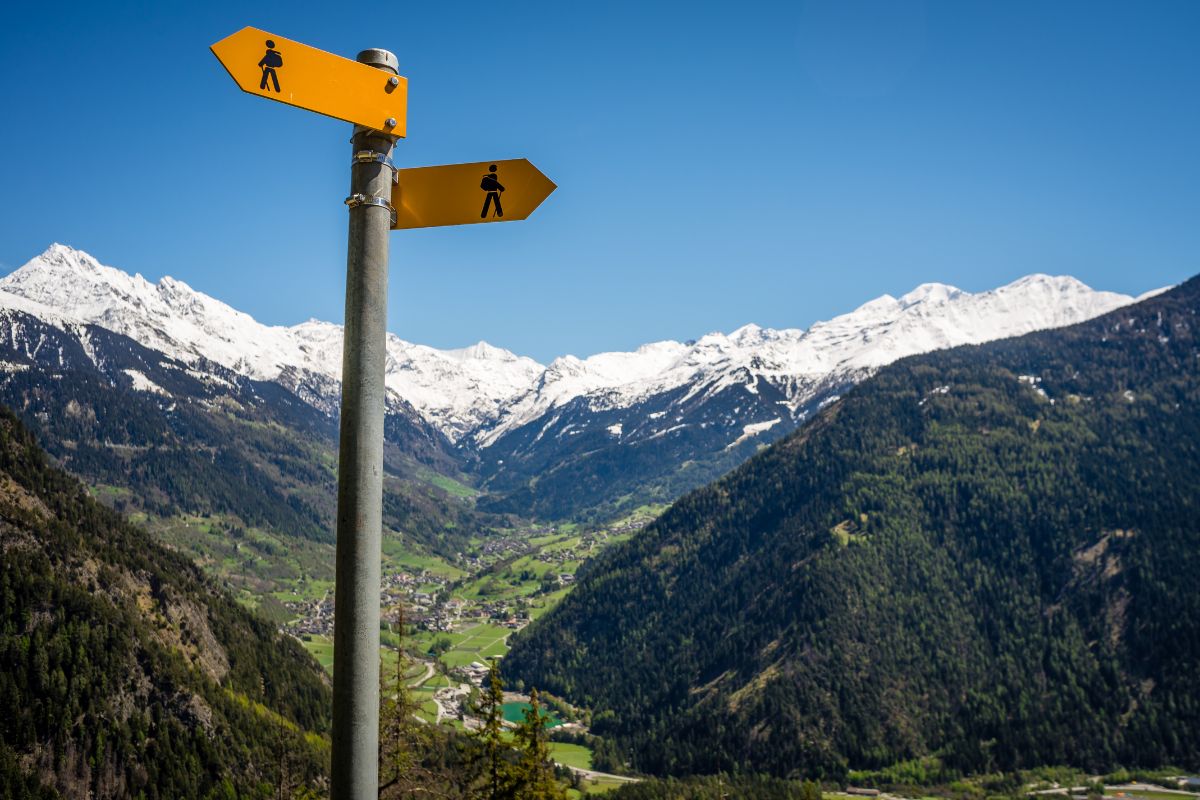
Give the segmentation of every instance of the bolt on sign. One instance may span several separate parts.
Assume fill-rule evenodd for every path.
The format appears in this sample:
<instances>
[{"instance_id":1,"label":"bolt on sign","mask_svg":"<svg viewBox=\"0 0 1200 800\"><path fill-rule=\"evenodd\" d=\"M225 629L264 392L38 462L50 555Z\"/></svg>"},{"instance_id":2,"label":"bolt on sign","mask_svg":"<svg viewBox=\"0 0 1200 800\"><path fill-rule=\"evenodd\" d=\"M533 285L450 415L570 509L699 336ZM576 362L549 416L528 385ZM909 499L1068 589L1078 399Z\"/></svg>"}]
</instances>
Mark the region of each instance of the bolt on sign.
<instances>
[{"instance_id":1,"label":"bolt on sign","mask_svg":"<svg viewBox=\"0 0 1200 800\"><path fill-rule=\"evenodd\" d=\"M243 91L401 137L406 136L407 106L407 79L343 57L251 27L247 27L210 46L211 50Z\"/></svg>"},{"instance_id":2,"label":"bolt on sign","mask_svg":"<svg viewBox=\"0 0 1200 800\"><path fill-rule=\"evenodd\" d=\"M427 167L399 169L392 191L392 204L397 213L392 229L402 229L519 220L526 219L557 186L525 158Z\"/></svg>"}]
</instances>

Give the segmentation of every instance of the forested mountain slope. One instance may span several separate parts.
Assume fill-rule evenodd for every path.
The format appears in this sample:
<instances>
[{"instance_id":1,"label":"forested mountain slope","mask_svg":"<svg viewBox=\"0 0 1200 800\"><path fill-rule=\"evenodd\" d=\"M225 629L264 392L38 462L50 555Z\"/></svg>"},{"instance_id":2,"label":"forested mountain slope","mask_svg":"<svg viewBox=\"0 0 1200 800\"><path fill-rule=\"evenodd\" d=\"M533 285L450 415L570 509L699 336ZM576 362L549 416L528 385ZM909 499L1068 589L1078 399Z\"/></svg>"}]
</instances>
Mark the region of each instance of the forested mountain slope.
<instances>
[{"instance_id":1,"label":"forested mountain slope","mask_svg":"<svg viewBox=\"0 0 1200 800\"><path fill-rule=\"evenodd\" d=\"M978 771L1064 763L1095 769L1119 764L1200 766L1200 452L1200 278L1172 291L1070 328L903 359L861 384L803 428L723 479L682 499L643 534L595 559L561 606L515 638L505 672L592 708L595 732L613 738L636 767L664 774L755 768L779 774L832 774L934 753L958 768Z\"/></svg>"},{"instance_id":2,"label":"forested mountain slope","mask_svg":"<svg viewBox=\"0 0 1200 800\"><path fill-rule=\"evenodd\" d=\"M114 512L93 501L75 479L49 465L32 437L9 411L0 408L0 796L139 797L154 798L273 797L280 782L319 784L325 771L322 735L329 725L330 694L324 673L297 643L237 605L185 559L166 550Z\"/></svg>"},{"instance_id":3,"label":"forested mountain slope","mask_svg":"<svg viewBox=\"0 0 1200 800\"><path fill-rule=\"evenodd\" d=\"M58 462L91 485L112 487L119 508L166 517L182 514L213 514L276 532L284 537L333 542L337 419L304 400L305 387L250 379L213 362L184 363L101 326L62 322L54 325L20 310L0 308L0 403L13 408ZM422 475L455 472L447 441L411 413L390 413L385 421L386 525L411 543L434 552L453 553L462 548L472 509L429 482Z\"/></svg>"}]
</instances>

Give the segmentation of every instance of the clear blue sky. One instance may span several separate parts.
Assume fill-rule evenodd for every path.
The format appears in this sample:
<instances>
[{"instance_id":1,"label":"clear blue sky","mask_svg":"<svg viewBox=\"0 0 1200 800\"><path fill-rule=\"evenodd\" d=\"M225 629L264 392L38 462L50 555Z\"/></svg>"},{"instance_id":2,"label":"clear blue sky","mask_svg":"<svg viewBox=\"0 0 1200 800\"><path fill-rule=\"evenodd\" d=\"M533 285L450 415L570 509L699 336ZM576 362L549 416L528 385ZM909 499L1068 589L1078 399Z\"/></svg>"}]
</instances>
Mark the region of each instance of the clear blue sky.
<instances>
[{"instance_id":1,"label":"clear blue sky","mask_svg":"<svg viewBox=\"0 0 1200 800\"><path fill-rule=\"evenodd\" d=\"M885 292L899 294L926 280L983 290L1035 271L1072 274L1096 287L1136 293L1200 273L1200 2L961 1L559 2L377 3L375 15L333 3L7 3L0 15L0 273L13 269L55 240L86 249L103 261L156 279L167 273L271 323L342 319L349 125L243 94L207 49L211 43L249 24L350 57L366 46L392 49L410 83L409 135L396 149L401 166L527 156L561 187L528 222L393 233L389 328L407 339L448 348L485 340L543 360L568 352L583 355L664 338L684 339L741 325L806 326Z\"/></svg>"}]
</instances>

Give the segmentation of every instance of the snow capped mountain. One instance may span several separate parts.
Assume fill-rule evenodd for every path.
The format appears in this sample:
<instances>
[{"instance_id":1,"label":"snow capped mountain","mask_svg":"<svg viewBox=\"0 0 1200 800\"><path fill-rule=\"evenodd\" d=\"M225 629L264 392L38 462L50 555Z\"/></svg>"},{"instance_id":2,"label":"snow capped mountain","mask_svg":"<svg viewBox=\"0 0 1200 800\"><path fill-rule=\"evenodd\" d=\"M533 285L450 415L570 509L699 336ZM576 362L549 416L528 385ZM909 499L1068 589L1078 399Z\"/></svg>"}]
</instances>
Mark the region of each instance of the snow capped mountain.
<instances>
[{"instance_id":1,"label":"snow capped mountain","mask_svg":"<svg viewBox=\"0 0 1200 800\"><path fill-rule=\"evenodd\" d=\"M768 419L744 419L755 431L736 425L737 441L777 427L763 425L777 416L796 418L823 387L855 380L898 358L931 350L1006 337L1082 321L1133 301L1129 296L1093 290L1073 278L1032 275L995 290L974 294L940 283L925 283L898 299L885 295L812 328L775 330L749 324L728 334L711 333L692 343L665 341L645 345L632 352L599 353L583 359L564 355L547 366L483 342L458 350L438 350L389 335L386 383L396 403L406 403L453 441L488 448L512 433L572 404L598 413L645 405L651 398L671 394L673 404L691 407L732 387L754 396L769 385L774 406ZM254 379L280 382L326 412L336 407L341 367L342 327L315 319L291 327L262 325L249 316L168 276L156 283L102 264L85 253L57 243L0 282L0 308L20 309L52 324L90 323L130 337L142 344L193 366L209 361ZM648 437L666 429L625 420L608 424L620 442L640 430Z\"/></svg>"},{"instance_id":2,"label":"snow capped mountain","mask_svg":"<svg viewBox=\"0 0 1200 800\"><path fill-rule=\"evenodd\" d=\"M531 389L508 405L493 427L476 433L480 445L489 446L508 433L575 398L584 396L594 411L630 406L688 384L707 394L735 384L754 392L760 378L782 389L791 413L811 398L810 388L829 376L864 374L905 356L966 344L974 344L1079 322L1134 301L1130 296L1093 290L1074 278L1031 275L999 289L973 294L940 283L925 283L897 300L886 294L847 314L814 324L808 331L796 329L772 330L749 324L729 334L710 333L691 345L662 342L640 348L636 353L604 353L581 360L571 357L556 359Z\"/></svg>"},{"instance_id":3,"label":"snow capped mountain","mask_svg":"<svg viewBox=\"0 0 1200 800\"><path fill-rule=\"evenodd\" d=\"M341 374L342 326L314 320L290 327L262 325L249 316L168 276L155 284L142 277L104 266L88 254L58 243L0 281L0 307L17 308L54 323L79 322L99 325L191 365L207 360L257 380L280 381L326 411L337 406ZM455 440L494 417L499 406L515 393L525 390L544 369L538 362L483 343L462 350L442 351L389 336L386 384L396 401L407 401L429 422Z\"/></svg>"},{"instance_id":4,"label":"snow capped mountain","mask_svg":"<svg viewBox=\"0 0 1200 800\"><path fill-rule=\"evenodd\" d=\"M103 265L86 253L57 244L0 281L0 291L53 310L60 319L93 324L130 337L147 346L189 363L207 359L257 379L273 379L295 357L286 328L262 326L250 317L167 276L155 285L142 277Z\"/></svg>"}]
</instances>

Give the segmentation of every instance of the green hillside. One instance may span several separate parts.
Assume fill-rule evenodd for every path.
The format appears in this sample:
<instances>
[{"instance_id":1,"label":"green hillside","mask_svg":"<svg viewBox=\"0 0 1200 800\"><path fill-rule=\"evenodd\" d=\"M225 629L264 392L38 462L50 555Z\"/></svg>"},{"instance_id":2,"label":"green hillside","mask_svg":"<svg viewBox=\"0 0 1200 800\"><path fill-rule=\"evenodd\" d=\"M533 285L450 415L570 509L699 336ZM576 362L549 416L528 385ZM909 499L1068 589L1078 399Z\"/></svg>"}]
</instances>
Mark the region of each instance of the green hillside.
<instances>
[{"instance_id":1,"label":"green hillside","mask_svg":"<svg viewBox=\"0 0 1200 800\"><path fill-rule=\"evenodd\" d=\"M234 586L242 600L257 604L270 594L293 590L304 580L332 580L337 458L337 419L303 401L304 386L292 391L277 383L253 381L207 361L198 370L96 325L62 330L20 311L4 310L0 317L22 336L0 342L0 360L17 366L0 374L0 404L12 408L55 462L92 487L98 500L137 519L170 547L188 555L213 576ZM391 550L403 549L409 555L450 558L468 549L472 535L508 520L474 510L474 490L456 481L459 465L448 441L408 407L397 403L385 419L384 525ZM170 395L135 389L129 373L139 374ZM29 348L25 336L41 344Z\"/></svg>"},{"instance_id":2,"label":"green hillside","mask_svg":"<svg viewBox=\"0 0 1200 800\"><path fill-rule=\"evenodd\" d=\"M780 775L843 775L848 767L875 767L934 754L953 768L979 772L1047 764L1200 767L1200 547L1199 278L1168 293L1073 328L906 359L880 371L799 431L716 483L684 498L647 530L581 569L577 588L557 609L514 638L505 672L593 710L593 732L612 739L620 756L648 772L678 774L756 769Z\"/></svg>"},{"instance_id":3,"label":"green hillside","mask_svg":"<svg viewBox=\"0 0 1200 800\"><path fill-rule=\"evenodd\" d=\"M44 796L179 798L273 797L279 785L320 785L324 778L330 693L325 675L294 641L244 610L185 559L157 545L147 534L97 502L70 475L50 467L33 438L7 410L0 410L0 699L0 796L32 796L40 785Z\"/></svg>"}]
</instances>

